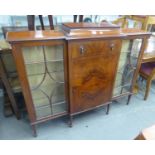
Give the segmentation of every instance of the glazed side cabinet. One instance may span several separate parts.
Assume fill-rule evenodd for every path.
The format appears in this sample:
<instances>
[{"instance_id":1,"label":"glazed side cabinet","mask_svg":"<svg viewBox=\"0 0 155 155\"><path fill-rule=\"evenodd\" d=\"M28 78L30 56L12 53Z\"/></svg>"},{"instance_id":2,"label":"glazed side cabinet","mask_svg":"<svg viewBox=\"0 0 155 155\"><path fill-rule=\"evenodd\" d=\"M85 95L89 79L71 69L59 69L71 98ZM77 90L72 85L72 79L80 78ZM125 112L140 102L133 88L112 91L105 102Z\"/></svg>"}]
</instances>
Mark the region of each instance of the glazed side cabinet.
<instances>
[{"instance_id":1,"label":"glazed side cabinet","mask_svg":"<svg viewBox=\"0 0 155 155\"><path fill-rule=\"evenodd\" d=\"M52 32L51 36L56 35L56 37L46 41L33 39L28 41L24 40L17 41L17 42L12 44L13 55L15 59L16 65L18 71L21 84L23 93L26 103L29 116L35 137L36 133L35 125L41 122L62 116L68 113L67 109L66 97L65 93L67 92L66 73L66 45L62 34Z\"/></svg>"},{"instance_id":2,"label":"glazed side cabinet","mask_svg":"<svg viewBox=\"0 0 155 155\"><path fill-rule=\"evenodd\" d=\"M116 76L115 83L113 91L113 100L118 98L124 95L129 95L127 103L128 105L131 96L134 92L134 90L136 86L136 79L138 71L140 66L142 53L143 53L146 41L145 39L137 36L130 39L124 39L122 42L122 47L120 51L120 55L118 63L117 71Z\"/></svg>"},{"instance_id":3,"label":"glazed side cabinet","mask_svg":"<svg viewBox=\"0 0 155 155\"><path fill-rule=\"evenodd\" d=\"M109 106L112 101L124 96L128 96L128 103L133 92L140 66L142 56L146 46L150 33L139 30L131 29L108 29L108 31L104 29L92 30L87 29L83 30L78 29L70 32L48 31L14 32L10 32L7 37L12 46L12 51L16 64L22 89L34 134L36 135L35 125L44 121L66 115L70 115L70 127L72 124L72 117L77 114L105 105L107 106L107 114L109 110Z\"/></svg>"}]
</instances>

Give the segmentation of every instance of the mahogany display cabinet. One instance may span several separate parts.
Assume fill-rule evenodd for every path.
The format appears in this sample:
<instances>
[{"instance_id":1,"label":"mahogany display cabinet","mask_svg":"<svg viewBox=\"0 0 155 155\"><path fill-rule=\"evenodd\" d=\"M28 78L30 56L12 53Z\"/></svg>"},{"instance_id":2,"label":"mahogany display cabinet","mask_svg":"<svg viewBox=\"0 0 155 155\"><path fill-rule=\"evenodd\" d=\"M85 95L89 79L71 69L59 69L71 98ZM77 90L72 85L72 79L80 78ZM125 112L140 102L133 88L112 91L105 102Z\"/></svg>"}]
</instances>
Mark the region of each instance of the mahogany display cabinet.
<instances>
[{"instance_id":1,"label":"mahogany display cabinet","mask_svg":"<svg viewBox=\"0 0 155 155\"><path fill-rule=\"evenodd\" d=\"M37 32L32 32L26 31L28 32L19 32L17 36L17 32L11 33L9 39L12 45L13 55L15 59L16 65L18 72L22 89L26 104L33 131L34 136L36 136L36 132L35 125L41 122L62 116L68 113L67 109L66 98L65 92L67 92L66 76L64 74L67 72L65 71L66 65L66 46L64 36L61 32L56 32L52 31L44 32L41 31ZM14 37L17 39L14 41Z\"/></svg>"},{"instance_id":2,"label":"mahogany display cabinet","mask_svg":"<svg viewBox=\"0 0 155 155\"><path fill-rule=\"evenodd\" d=\"M13 55L16 63L18 73L30 120L33 130L35 136L36 134L35 125L44 121L66 115L70 115L70 127L72 124L72 117L77 114L105 105L107 105L107 114L108 112L110 103L118 98L126 95L130 97L133 93L133 88L135 84L140 66L142 56L146 46L147 40L150 36L150 33L136 29L121 29L116 25L81 23L65 23L62 27L63 31L36 31L14 32L8 32L7 39L12 46Z\"/></svg>"}]
</instances>

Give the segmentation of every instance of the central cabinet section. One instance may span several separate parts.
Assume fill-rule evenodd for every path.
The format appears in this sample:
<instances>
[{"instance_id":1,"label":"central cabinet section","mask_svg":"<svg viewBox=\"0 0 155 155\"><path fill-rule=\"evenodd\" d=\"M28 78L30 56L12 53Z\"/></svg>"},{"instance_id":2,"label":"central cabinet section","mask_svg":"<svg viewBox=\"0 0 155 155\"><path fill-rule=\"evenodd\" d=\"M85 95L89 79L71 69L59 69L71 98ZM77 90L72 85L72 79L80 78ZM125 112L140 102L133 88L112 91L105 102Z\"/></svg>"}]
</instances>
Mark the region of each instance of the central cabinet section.
<instances>
[{"instance_id":1,"label":"central cabinet section","mask_svg":"<svg viewBox=\"0 0 155 155\"><path fill-rule=\"evenodd\" d=\"M102 39L98 39L96 40L92 40L88 41L84 40L69 40L68 42L69 70L69 78L70 84L69 83L70 96L70 113L71 115L92 109L98 106L103 105L109 104L111 101L113 86L114 86L115 76L117 68L119 56L120 55L121 43L122 41L119 39L112 39L106 40Z\"/></svg>"}]
</instances>

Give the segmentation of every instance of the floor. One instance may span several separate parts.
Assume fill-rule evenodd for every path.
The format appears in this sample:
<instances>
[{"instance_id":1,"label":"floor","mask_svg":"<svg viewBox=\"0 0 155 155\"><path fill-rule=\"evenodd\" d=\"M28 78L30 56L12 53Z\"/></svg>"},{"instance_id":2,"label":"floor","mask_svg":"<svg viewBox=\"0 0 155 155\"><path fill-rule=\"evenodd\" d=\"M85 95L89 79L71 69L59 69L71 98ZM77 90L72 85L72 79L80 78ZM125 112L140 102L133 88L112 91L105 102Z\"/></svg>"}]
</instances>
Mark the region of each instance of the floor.
<instances>
[{"instance_id":1,"label":"floor","mask_svg":"<svg viewBox=\"0 0 155 155\"><path fill-rule=\"evenodd\" d=\"M105 114L106 109L102 108L79 115L74 117L73 122L73 128L68 127L67 122L67 118L61 118L43 123L37 126L38 135L35 139L32 135L31 129L29 125L28 117L23 116L21 120L18 120L14 117L5 118L2 113L2 107L3 99L1 96L0 103L1 107L0 108L0 139L20 139L35 140L39 139L54 140L130 140L134 138L142 129L155 124L155 82L151 89L150 95L147 101L143 101L144 91L144 83L141 87L141 91L137 95L133 96L128 107L126 104L126 98L121 99L116 103L115 101L111 106L109 115Z\"/></svg>"}]
</instances>

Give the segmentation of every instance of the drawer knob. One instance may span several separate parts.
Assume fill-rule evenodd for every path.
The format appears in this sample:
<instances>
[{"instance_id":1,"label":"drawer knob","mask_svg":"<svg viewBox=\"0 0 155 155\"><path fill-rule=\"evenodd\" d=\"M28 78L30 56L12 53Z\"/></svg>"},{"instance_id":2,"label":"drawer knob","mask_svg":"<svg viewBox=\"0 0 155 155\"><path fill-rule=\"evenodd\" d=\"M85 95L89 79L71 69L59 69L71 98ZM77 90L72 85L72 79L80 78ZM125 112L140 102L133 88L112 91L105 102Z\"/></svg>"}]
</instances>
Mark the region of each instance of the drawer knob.
<instances>
[{"instance_id":1,"label":"drawer knob","mask_svg":"<svg viewBox=\"0 0 155 155\"><path fill-rule=\"evenodd\" d=\"M114 43L111 43L110 47L111 51L114 49L115 45Z\"/></svg>"},{"instance_id":2,"label":"drawer knob","mask_svg":"<svg viewBox=\"0 0 155 155\"><path fill-rule=\"evenodd\" d=\"M82 56L85 52L86 51L84 47L82 46L80 46L80 53Z\"/></svg>"}]
</instances>

